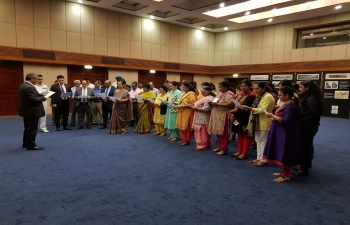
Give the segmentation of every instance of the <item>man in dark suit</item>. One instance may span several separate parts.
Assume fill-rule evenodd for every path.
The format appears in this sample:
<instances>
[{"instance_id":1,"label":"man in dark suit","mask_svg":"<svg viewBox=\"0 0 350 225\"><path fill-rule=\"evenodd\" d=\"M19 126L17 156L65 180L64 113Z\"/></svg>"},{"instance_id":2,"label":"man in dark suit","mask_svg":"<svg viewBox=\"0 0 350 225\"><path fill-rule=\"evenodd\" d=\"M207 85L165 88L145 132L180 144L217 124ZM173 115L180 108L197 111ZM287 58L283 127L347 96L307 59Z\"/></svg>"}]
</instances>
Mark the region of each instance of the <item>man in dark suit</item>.
<instances>
[{"instance_id":1,"label":"man in dark suit","mask_svg":"<svg viewBox=\"0 0 350 225\"><path fill-rule=\"evenodd\" d=\"M26 82L21 85L19 90L20 100L20 105L19 116L23 117L24 125L23 142L22 147L28 150L42 150L43 148L36 145L35 141L38 127L39 118L45 116L45 111L42 102L46 100L45 96L40 95L34 85L37 83L37 74L30 73L26 75Z\"/></svg>"},{"instance_id":2,"label":"man in dark suit","mask_svg":"<svg viewBox=\"0 0 350 225\"><path fill-rule=\"evenodd\" d=\"M78 129L82 129L84 126L84 120L85 114L87 119L86 127L87 129L91 129L91 124L92 126L91 119L91 104L92 106L91 100L95 97L94 90L91 88L87 87L88 85L87 81L83 79L82 83L82 87L77 88L74 96L75 102L77 108L79 125Z\"/></svg>"},{"instance_id":3,"label":"man in dark suit","mask_svg":"<svg viewBox=\"0 0 350 225\"><path fill-rule=\"evenodd\" d=\"M51 90L51 91L55 92L55 94L51 96L51 101L53 109L54 107L55 113L55 119L56 131L61 131L60 124L60 118L62 114L63 122L63 129L66 130L70 130L72 129L68 126L69 106L69 98L71 97L61 97L62 93L71 93L71 87L67 84L64 83L64 77L63 75L59 75L57 76L58 84L56 84L52 85Z\"/></svg>"},{"instance_id":4,"label":"man in dark suit","mask_svg":"<svg viewBox=\"0 0 350 225\"><path fill-rule=\"evenodd\" d=\"M108 118L108 114L112 114L113 101L107 98L106 100L102 100L102 106L103 122L102 126L98 129L106 129L107 127ZM106 80L104 83L104 85L101 89L101 93L103 93L107 96L113 97L114 95L115 87L113 86L111 86L111 82L110 80Z\"/></svg>"}]
</instances>

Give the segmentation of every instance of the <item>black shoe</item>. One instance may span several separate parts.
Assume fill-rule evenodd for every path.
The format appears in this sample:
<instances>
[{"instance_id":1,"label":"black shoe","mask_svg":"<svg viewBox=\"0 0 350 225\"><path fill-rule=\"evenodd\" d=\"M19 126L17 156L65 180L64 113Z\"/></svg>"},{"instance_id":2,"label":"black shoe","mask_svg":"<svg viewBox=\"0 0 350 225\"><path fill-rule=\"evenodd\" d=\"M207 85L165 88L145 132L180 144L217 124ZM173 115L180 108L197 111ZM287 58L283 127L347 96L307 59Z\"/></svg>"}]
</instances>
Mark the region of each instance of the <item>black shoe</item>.
<instances>
[{"instance_id":1,"label":"black shoe","mask_svg":"<svg viewBox=\"0 0 350 225\"><path fill-rule=\"evenodd\" d=\"M28 150L43 150L43 148L38 146L33 146L35 147L25 148Z\"/></svg>"},{"instance_id":2,"label":"black shoe","mask_svg":"<svg viewBox=\"0 0 350 225\"><path fill-rule=\"evenodd\" d=\"M128 127L133 127L135 125L133 124L129 124Z\"/></svg>"},{"instance_id":3,"label":"black shoe","mask_svg":"<svg viewBox=\"0 0 350 225\"><path fill-rule=\"evenodd\" d=\"M76 123L72 122L71 121L70 126L74 126L75 124Z\"/></svg>"},{"instance_id":4,"label":"black shoe","mask_svg":"<svg viewBox=\"0 0 350 225\"><path fill-rule=\"evenodd\" d=\"M97 129L106 129L108 127L106 126L101 126L101 127Z\"/></svg>"},{"instance_id":5,"label":"black shoe","mask_svg":"<svg viewBox=\"0 0 350 225\"><path fill-rule=\"evenodd\" d=\"M26 148L26 145L24 144L22 144L22 148Z\"/></svg>"},{"instance_id":6,"label":"black shoe","mask_svg":"<svg viewBox=\"0 0 350 225\"><path fill-rule=\"evenodd\" d=\"M97 123L93 123L92 125L97 125Z\"/></svg>"},{"instance_id":7,"label":"black shoe","mask_svg":"<svg viewBox=\"0 0 350 225\"><path fill-rule=\"evenodd\" d=\"M309 172L304 172L301 170L296 171L298 172L292 173L292 175L299 176L308 176L309 174Z\"/></svg>"},{"instance_id":8,"label":"black shoe","mask_svg":"<svg viewBox=\"0 0 350 225\"><path fill-rule=\"evenodd\" d=\"M61 128L60 127L56 127L56 131L61 131Z\"/></svg>"},{"instance_id":9,"label":"black shoe","mask_svg":"<svg viewBox=\"0 0 350 225\"><path fill-rule=\"evenodd\" d=\"M83 129L83 126L79 126L78 129Z\"/></svg>"},{"instance_id":10,"label":"black shoe","mask_svg":"<svg viewBox=\"0 0 350 225\"><path fill-rule=\"evenodd\" d=\"M63 127L63 130L72 130L70 127L66 126L67 127Z\"/></svg>"},{"instance_id":11,"label":"black shoe","mask_svg":"<svg viewBox=\"0 0 350 225\"><path fill-rule=\"evenodd\" d=\"M90 126L86 126L87 129L91 129L91 127Z\"/></svg>"}]
</instances>

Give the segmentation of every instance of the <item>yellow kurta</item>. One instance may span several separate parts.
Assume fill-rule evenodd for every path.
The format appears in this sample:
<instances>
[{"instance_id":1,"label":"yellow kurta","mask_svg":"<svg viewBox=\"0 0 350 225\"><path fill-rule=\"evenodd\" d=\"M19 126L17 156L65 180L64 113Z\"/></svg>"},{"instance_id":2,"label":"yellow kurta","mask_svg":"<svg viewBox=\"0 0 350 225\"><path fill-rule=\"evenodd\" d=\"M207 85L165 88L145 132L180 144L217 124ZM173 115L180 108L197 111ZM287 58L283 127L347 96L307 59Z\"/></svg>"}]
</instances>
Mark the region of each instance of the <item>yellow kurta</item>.
<instances>
[{"instance_id":1,"label":"yellow kurta","mask_svg":"<svg viewBox=\"0 0 350 225\"><path fill-rule=\"evenodd\" d=\"M161 115L160 112L160 105L163 103L158 99L161 99L165 101L167 101L169 94L167 93L163 96L162 97L160 93L157 97L156 96L154 111L154 117L153 119L154 123L160 124L164 124L164 123L166 116L167 115Z\"/></svg>"},{"instance_id":2,"label":"yellow kurta","mask_svg":"<svg viewBox=\"0 0 350 225\"><path fill-rule=\"evenodd\" d=\"M194 115L194 109L190 108L192 107L187 107L185 108L179 108L176 123L176 128L180 130L184 130L191 129ZM187 104L191 104L190 105L194 104L197 100L197 98L194 92L190 91L191 92L183 93L181 96L178 102L178 106L187 106Z\"/></svg>"}]
</instances>

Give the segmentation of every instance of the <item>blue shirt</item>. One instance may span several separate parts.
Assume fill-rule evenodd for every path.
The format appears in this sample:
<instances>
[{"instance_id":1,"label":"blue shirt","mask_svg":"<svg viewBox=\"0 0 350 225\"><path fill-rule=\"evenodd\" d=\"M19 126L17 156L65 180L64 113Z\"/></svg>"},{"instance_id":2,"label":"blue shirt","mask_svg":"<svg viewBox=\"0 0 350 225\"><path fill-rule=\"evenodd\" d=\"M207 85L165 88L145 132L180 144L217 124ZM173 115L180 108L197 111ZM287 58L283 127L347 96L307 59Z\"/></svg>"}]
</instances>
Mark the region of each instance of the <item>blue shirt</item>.
<instances>
[{"instance_id":1,"label":"blue shirt","mask_svg":"<svg viewBox=\"0 0 350 225\"><path fill-rule=\"evenodd\" d=\"M92 89L94 90L95 97L97 97L100 92L101 94L101 88L97 89L96 88ZM95 98L94 100L93 98L93 102L102 102L102 99Z\"/></svg>"}]
</instances>

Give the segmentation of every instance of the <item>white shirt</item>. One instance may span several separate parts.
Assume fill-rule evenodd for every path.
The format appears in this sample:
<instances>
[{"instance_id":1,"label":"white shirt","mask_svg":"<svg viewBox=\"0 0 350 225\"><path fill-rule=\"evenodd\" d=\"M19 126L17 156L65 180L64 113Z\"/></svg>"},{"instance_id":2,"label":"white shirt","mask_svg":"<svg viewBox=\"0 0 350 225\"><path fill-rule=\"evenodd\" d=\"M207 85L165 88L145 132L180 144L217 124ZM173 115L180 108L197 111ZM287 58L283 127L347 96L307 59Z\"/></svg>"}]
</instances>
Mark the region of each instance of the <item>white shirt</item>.
<instances>
[{"instance_id":1,"label":"white shirt","mask_svg":"<svg viewBox=\"0 0 350 225\"><path fill-rule=\"evenodd\" d=\"M71 89L72 93L72 96L74 96L76 91L76 87L72 87Z\"/></svg>"},{"instance_id":2,"label":"white shirt","mask_svg":"<svg viewBox=\"0 0 350 225\"><path fill-rule=\"evenodd\" d=\"M112 83L112 87L113 85L116 89L117 87L117 83L119 82L116 82Z\"/></svg>"},{"instance_id":3,"label":"white shirt","mask_svg":"<svg viewBox=\"0 0 350 225\"><path fill-rule=\"evenodd\" d=\"M159 90L157 88L153 88L151 91L155 94L156 98L159 94Z\"/></svg>"},{"instance_id":4,"label":"white shirt","mask_svg":"<svg viewBox=\"0 0 350 225\"><path fill-rule=\"evenodd\" d=\"M41 94L47 94L49 91L48 86L44 84L38 85L40 84L36 84L34 87L36 88L40 95ZM46 104L46 100L42 102L44 103L42 104Z\"/></svg>"},{"instance_id":5,"label":"white shirt","mask_svg":"<svg viewBox=\"0 0 350 225\"><path fill-rule=\"evenodd\" d=\"M87 87L89 87L93 89L96 88L94 87L96 86L91 83L89 83Z\"/></svg>"},{"instance_id":6,"label":"white shirt","mask_svg":"<svg viewBox=\"0 0 350 225\"><path fill-rule=\"evenodd\" d=\"M134 99L137 94L138 96L141 92L141 89L137 88L135 90L131 89L129 92L131 98Z\"/></svg>"}]
</instances>

